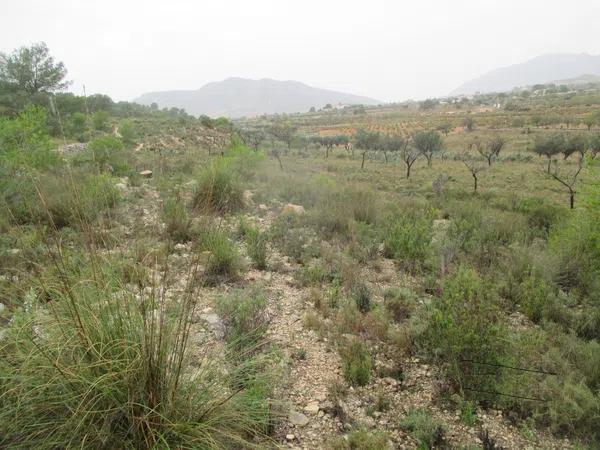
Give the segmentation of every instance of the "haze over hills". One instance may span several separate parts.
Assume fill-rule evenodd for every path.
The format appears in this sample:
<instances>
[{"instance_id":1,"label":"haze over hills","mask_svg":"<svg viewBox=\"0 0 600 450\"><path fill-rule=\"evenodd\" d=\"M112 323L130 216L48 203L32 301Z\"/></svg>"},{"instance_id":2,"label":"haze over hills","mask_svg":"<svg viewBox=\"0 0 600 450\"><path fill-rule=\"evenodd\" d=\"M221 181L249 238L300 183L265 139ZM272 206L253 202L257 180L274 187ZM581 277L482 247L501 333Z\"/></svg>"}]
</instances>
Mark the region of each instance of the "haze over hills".
<instances>
[{"instance_id":1,"label":"haze over hills","mask_svg":"<svg viewBox=\"0 0 600 450\"><path fill-rule=\"evenodd\" d=\"M232 118L264 114L306 112L312 107L320 108L328 104L359 104L370 105L383 103L372 98L312 87L296 81L281 81L270 79L255 80L239 78L229 78L222 81L209 83L197 90L187 90L167 91L146 93L134 100L138 103L148 105L156 102L160 108L169 107L184 108L189 114L196 115L204 114L213 117L223 116Z\"/></svg>"},{"instance_id":2,"label":"haze over hills","mask_svg":"<svg viewBox=\"0 0 600 450\"><path fill-rule=\"evenodd\" d=\"M549 54L539 56L522 63L496 69L465 83L453 91L451 95L473 94L477 92L483 93L508 91L516 87L522 87L540 83L548 83L557 80L578 78L584 75L600 75L600 55L592 55L584 53L578 54Z\"/></svg>"}]
</instances>

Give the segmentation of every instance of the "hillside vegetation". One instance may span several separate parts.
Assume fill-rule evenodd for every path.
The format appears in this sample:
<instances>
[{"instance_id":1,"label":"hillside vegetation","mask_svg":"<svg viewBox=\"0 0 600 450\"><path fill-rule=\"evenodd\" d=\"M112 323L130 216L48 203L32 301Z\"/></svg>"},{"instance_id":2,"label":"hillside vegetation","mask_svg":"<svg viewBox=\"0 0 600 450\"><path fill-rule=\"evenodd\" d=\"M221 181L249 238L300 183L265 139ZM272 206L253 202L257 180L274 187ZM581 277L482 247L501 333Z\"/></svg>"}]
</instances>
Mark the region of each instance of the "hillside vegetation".
<instances>
[{"instance_id":1,"label":"hillside vegetation","mask_svg":"<svg viewBox=\"0 0 600 450\"><path fill-rule=\"evenodd\" d=\"M0 125L0 446L4 448L223 448L430 449L597 448L600 444L600 232L599 207L600 93L591 89L569 90L548 86L526 92L373 107L363 106L235 121L194 117L181 110L167 110L57 93L56 83L33 93L5 76Z\"/></svg>"}]
</instances>

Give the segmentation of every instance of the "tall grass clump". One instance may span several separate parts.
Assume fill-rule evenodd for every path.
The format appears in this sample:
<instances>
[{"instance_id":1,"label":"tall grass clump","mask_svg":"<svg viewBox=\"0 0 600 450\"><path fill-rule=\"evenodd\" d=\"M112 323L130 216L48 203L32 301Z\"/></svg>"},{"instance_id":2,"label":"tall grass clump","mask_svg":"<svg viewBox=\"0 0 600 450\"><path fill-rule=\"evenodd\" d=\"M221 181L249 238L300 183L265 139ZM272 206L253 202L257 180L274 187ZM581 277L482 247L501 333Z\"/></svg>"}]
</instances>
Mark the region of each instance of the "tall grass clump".
<instances>
[{"instance_id":1,"label":"tall grass clump","mask_svg":"<svg viewBox=\"0 0 600 450\"><path fill-rule=\"evenodd\" d=\"M196 350L205 356L197 359L193 368L189 363L190 323L196 304L195 295L191 289L174 304L169 304L161 294L164 290L154 286L150 293L138 295L125 290L113 271L94 256L89 262L90 273L76 275L63 260L57 263L58 277L44 280L42 286L53 294L51 303L42 303L32 292L26 305L14 317L0 344L0 446L4 448L34 448L45 449L68 448L202 448L209 449L258 447L259 438L266 432L266 399L253 389L246 389L236 381L252 362L247 358L229 358L227 368L221 367L218 359L205 344Z\"/></svg>"},{"instance_id":2,"label":"tall grass clump","mask_svg":"<svg viewBox=\"0 0 600 450\"><path fill-rule=\"evenodd\" d=\"M225 159L215 160L202 170L198 178L196 187L193 194L192 202L192 206L195 210L222 214L235 211L243 207L243 190L238 173L233 166L232 159L223 158Z\"/></svg>"},{"instance_id":3,"label":"tall grass clump","mask_svg":"<svg viewBox=\"0 0 600 450\"><path fill-rule=\"evenodd\" d=\"M357 339L352 339L340 348L340 354L342 359L343 373L346 380L353 385L358 386L364 386L370 381L372 366L372 358L365 343Z\"/></svg>"},{"instance_id":4,"label":"tall grass clump","mask_svg":"<svg viewBox=\"0 0 600 450\"><path fill-rule=\"evenodd\" d=\"M223 230L207 228L201 232L197 240L196 245L197 249L204 252L207 252L205 264L205 273L206 281L211 282L217 281L218 279L235 277L242 268L242 263L240 255L234 243Z\"/></svg>"},{"instance_id":5,"label":"tall grass clump","mask_svg":"<svg viewBox=\"0 0 600 450\"><path fill-rule=\"evenodd\" d=\"M164 202L162 212L162 218L166 226L166 232L174 241L179 243L189 241L193 238L192 227L192 222L190 218L185 204L179 196L169 198Z\"/></svg>"},{"instance_id":6,"label":"tall grass clump","mask_svg":"<svg viewBox=\"0 0 600 450\"><path fill-rule=\"evenodd\" d=\"M252 260L255 267L260 270L264 270L267 266L268 242L267 234L260 231L258 227L250 227L247 231L245 235L247 253Z\"/></svg>"}]
</instances>

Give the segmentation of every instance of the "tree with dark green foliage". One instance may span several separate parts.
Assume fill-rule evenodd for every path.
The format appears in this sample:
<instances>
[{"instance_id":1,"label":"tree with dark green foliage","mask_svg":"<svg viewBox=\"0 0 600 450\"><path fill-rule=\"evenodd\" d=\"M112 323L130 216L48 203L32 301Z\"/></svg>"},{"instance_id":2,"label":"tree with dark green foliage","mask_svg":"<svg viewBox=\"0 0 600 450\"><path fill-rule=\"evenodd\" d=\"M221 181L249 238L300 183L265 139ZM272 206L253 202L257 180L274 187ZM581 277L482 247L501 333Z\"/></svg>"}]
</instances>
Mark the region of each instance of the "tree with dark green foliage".
<instances>
[{"instance_id":1,"label":"tree with dark green foliage","mask_svg":"<svg viewBox=\"0 0 600 450\"><path fill-rule=\"evenodd\" d=\"M371 150L377 150L380 137L379 133L371 131L367 131L363 129L358 129L355 138L355 146L362 150L362 156L361 169L364 169L365 158L368 151Z\"/></svg>"},{"instance_id":2,"label":"tree with dark green foliage","mask_svg":"<svg viewBox=\"0 0 600 450\"><path fill-rule=\"evenodd\" d=\"M548 160L547 169L547 173L550 174L551 164L554 157L563 151L565 147L565 136L561 133L557 133L547 136L537 137L534 146L534 152L541 156L545 156Z\"/></svg>"},{"instance_id":3,"label":"tree with dark green foliage","mask_svg":"<svg viewBox=\"0 0 600 450\"><path fill-rule=\"evenodd\" d=\"M415 147L426 159L429 167L431 167L434 155L440 153L443 148L443 140L440 134L434 130L429 130L427 131L422 131L418 132L413 136L412 141Z\"/></svg>"},{"instance_id":4,"label":"tree with dark green foliage","mask_svg":"<svg viewBox=\"0 0 600 450\"><path fill-rule=\"evenodd\" d=\"M278 140L286 144L288 152L291 150L291 146L295 136L297 127L293 125L288 121L282 121L278 122L271 126L269 132L273 136Z\"/></svg>"},{"instance_id":5,"label":"tree with dark green foliage","mask_svg":"<svg viewBox=\"0 0 600 450\"><path fill-rule=\"evenodd\" d=\"M31 95L40 92L51 92L60 91L66 89L70 83L65 80L67 72L66 68L62 62L55 62L49 51L48 47L43 41L32 45L31 47L22 47L15 50L9 55L4 54L0 54L0 80L6 82L15 86L16 90L25 92Z\"/></svg>"},{"instance_id":6,"label":"tree with dark green foliage","mask_svg":"<svg viewBox=\"0 0 600 450\"><path fill-rule=\"evenodd\" d=\"M566 137L564 147L562 152L565 160L575 153L579 153L582 159L587 149L588 143L586 139L583 135L579 134L573 134Z\"/></svg>"}]
</instances>

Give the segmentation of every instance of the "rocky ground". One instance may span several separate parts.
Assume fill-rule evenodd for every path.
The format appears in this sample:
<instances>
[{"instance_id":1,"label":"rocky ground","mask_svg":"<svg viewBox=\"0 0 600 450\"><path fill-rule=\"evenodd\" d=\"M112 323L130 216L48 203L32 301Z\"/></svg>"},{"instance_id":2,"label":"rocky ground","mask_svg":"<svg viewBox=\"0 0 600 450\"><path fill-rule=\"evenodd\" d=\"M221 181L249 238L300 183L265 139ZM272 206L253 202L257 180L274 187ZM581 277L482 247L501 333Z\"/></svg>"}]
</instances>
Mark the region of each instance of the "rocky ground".
<instances>
[{"instance_id":1,"label":"rocky ground","mask_svg":"<svg viewBox=\"0 0 600 450\"><path fill-rule=\"evenodd\" d=\"M299 286L294 275L301 267L272 248L270 254L268 270L246 270L241 279L215 287L202 287L198 295L200 300L194 320L193 353L206 344L208 338L217 344L222 337L222 322L214 311L213 299L230 289L260 283L269 295L269 329L267 335L270 342L281 350L283 355L281 377L275 391L275 398L285 411L274 432L275 441L283 448L306 449L327 449L334 438L343 438L354 427L387 432L389 439L389 448L406 449L417 448L417 441L399 425L407 412L416 409L425 409L446 428L445 438L450 448L561 449L570 447L569 443L536 431L528 433L515 427L498 410L477 410L475 425L466 426L455 409L446 408L436 400L444 387L436 370L417 357L399 355L382 343L372 346L376 361L375 370L379 376L373 376L367 386L354 388L346 386L344 396L334 396L335 386L345 386L340 357L332 339L307 327L304 317L315 308L309 300L310 290ZM133 188L124 180L121 189L135 204L130 217L137 217L138 225L152 233L160 232L159 193L148 185ZM412 280L397 269L393 262L380 256L378 262L363 273L375 293L375 301L380 301L383 289L393 286L410 286ZM184 290L189 267L194 259L190 243L176 245L169 259L173 273L172 298ZM282 205L251 204L245 216L265 230L282 211ZM482 436L484 430L498 447L483 447ZM381 369L398 367L402 377L394 377ZM374 408L379 399L385 399L386 408ZM302 214L301 209L290 213ZM252 203L250 193L247 202Z\"/></svg>"}]
</instances>

